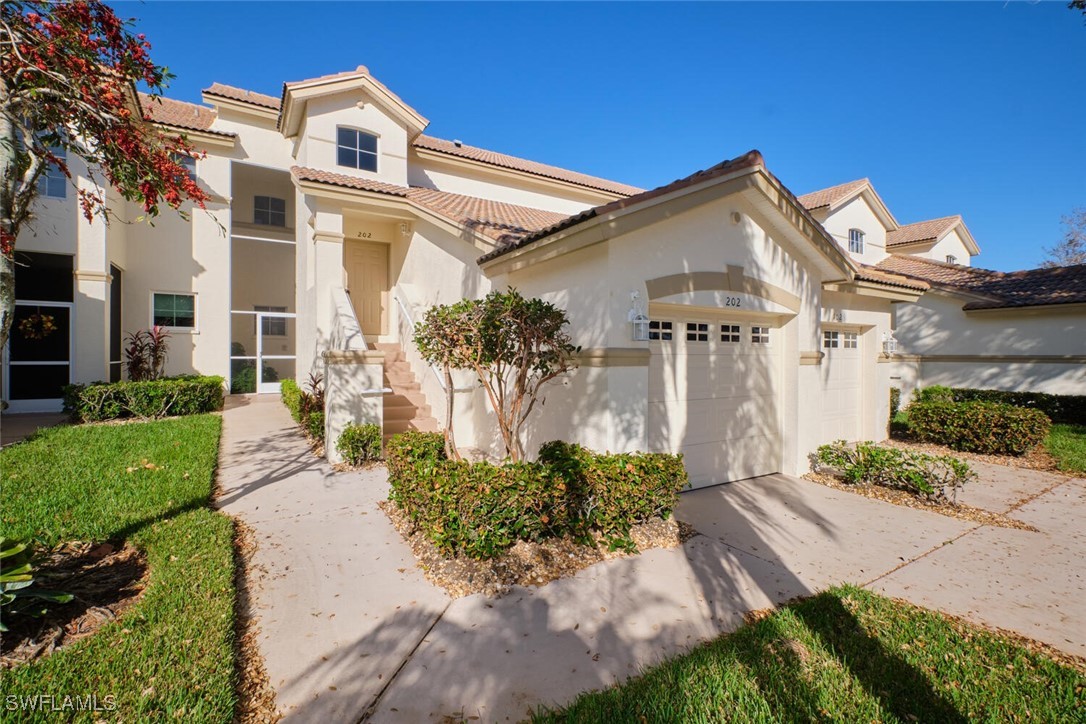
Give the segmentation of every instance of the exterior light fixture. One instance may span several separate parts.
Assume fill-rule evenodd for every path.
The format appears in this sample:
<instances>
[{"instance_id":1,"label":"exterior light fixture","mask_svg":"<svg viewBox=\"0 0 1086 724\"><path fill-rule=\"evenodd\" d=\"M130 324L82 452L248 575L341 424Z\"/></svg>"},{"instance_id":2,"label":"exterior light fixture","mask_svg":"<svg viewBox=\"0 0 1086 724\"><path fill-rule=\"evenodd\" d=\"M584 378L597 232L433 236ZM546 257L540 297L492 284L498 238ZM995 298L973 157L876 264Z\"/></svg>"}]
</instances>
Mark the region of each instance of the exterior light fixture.
<instances>
[{"instance_id":1,"label":"exterior light fixture","mask_svg":"<svg viewBox=\"0 0 1086 724\"><path fill-rule=\"evenodd\" d=\"M649 319L644 313L640 301L640 293L637 291L630 291L631 307L628 313L628 321L631 327L631 335L633 341L649 341Z\"/></svg>"},{"instance_id":2,"label":"exterior light fixture","mask_svg":"<svg viewBox=\"0 0 1086 724\"><path fill-rule=\"evenodd\" d=\"M882 349L884 354L889 356L897 353L898 349L898 343L892 331L883 332Z\"/></svg>"}]
</instances>

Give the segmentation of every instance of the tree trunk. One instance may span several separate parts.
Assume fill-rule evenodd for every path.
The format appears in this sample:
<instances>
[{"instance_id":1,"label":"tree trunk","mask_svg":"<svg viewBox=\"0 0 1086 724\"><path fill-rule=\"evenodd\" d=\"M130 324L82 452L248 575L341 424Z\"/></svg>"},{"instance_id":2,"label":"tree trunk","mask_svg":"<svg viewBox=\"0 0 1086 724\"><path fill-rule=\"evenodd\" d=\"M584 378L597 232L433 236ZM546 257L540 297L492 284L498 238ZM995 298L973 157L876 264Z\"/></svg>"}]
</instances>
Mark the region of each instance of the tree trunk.
<instances>
[{"instance_id":1,"label":"tree trunk","mask_svg":"<svg viewBox=\"0 0 1086 724\"><path fill-rule=\"evenodd\" d=\"M14 250L17 233L15 202L15 191L19 183L16 171L16 156L17 140L14 125L6 115L0 114L0 182L3 186L0 190L0 261L0 350L7 346L14 313L15 292L14 292ZM8 84L6 79L0 79L0 103L6 103L8 98Z\"/></svg>"},{"instance_id":2,"label":"tree trunk","mask_svg":"<svg viewBox=\"0 0 1086 724\"><path fill-rule=\"evenodd\" d=\"M451 460L460 460L461 458L456 446L453 426L455 390L449 365L444 365L444 375L446 394L446 414L445 437L445 450L447 458Z\"/></svg>"}]
</instances>

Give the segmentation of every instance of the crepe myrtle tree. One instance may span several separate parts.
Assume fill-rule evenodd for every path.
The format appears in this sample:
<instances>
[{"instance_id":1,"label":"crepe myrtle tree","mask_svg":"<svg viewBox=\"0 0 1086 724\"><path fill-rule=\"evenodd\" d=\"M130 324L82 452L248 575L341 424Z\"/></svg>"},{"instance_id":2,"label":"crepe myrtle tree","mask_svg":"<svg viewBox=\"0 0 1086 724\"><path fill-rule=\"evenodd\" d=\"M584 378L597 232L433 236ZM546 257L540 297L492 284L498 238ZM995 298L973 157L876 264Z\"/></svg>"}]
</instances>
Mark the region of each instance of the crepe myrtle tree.
<instances>
[{"instance_id":1,"label":"crepe myrtle tree","mask_svg":"<svg viewBox=\"0 0 1086 724\"><path fill-rule=\"evenodd\" d=\"M140 204L147 219L156 216L163 205L177 209L188 199L201 209L209 197L187 173L179 158L200 156L183 136L165 134L153 125L135 90L140 82L150 91L151 103L158 102L171 74L150 59L147 39L130 31L133 21L119 19L110 7L95 0L71 0L63 2L25 2L5 0L0 5L0 257L0 345L7 343L14 313L14 254L19 237L31 219L39 178L51 165L73 183L81 211L88 221L97 215L109 218L105 196L107 185L124 199ZM69 164L75 156L84 161L92 183L89 187L75 186Z\"/></svg>"},{"instance_id":2,"label":"crepe myrtle tree","mask_svg":"<svg viewBox=\"0 0 1086 724\"><path fill-rule=\"evenodd\" d=\"M524 297L514 288L505 292L493 291L481 300L463 300L452 305L440 305L430 309L416 331L415 340L425 361L443 367L447 397L446 450L450 457L458 459L452 429L454 399L451 369L469 369L475 373L495 413L507 455L514 461L524 460L523 425L537 405L545 403L541 393L543 385L576 368L575 356L581 349L573 345L565 327L570 323L564 310L544 300Z\"/></svg>"}]
</instances>

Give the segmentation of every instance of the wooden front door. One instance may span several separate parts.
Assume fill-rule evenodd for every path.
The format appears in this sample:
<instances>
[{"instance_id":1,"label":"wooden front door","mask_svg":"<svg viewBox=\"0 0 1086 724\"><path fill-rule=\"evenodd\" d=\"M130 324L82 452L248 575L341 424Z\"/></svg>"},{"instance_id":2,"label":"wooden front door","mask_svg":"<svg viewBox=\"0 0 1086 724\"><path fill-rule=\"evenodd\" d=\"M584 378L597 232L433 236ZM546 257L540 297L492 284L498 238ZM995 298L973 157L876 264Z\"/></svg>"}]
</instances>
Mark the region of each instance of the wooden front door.
<instances>
[{"instance_id":1,"label":"wooden front door","mask_svg":"<svg viewBox=\"0 0 1086 724\"><path fill-rule=\"evenodd\" d=\"M361 241L349 241L345 248L348 288L357 318L364 335L383 335L388 333L389 271L389 246L385 243Z\"/></svg>"}]
</instances>

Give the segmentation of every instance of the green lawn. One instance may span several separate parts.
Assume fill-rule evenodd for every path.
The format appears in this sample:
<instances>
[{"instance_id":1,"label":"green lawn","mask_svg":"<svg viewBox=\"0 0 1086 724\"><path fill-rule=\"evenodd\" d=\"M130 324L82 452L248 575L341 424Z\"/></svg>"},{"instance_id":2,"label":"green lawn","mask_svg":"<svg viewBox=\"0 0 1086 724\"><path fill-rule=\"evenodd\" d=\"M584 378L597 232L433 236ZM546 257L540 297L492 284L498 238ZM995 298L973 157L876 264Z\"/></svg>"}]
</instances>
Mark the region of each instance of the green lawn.
<instances>
[{"instance_id":1,"label":"green lawn","mask_svg":"<svg viewBox=\"0 0 1086 724\"><path fill-rule=\"evenodd\" d=\"M767 617L645 672L642 676L607 690L583 695L564 710L539 712L535 721L614 722L918 721L922 722L1009 721L1081 721L1086 707L1086 676L988 632L847 585L779 609Z\"/></svg>"},{"instance_id":2,"label":"green lawn","mask_svg":"<svg viewBox=\"0 0 1086 724\"><path fill-rule=\"evenodd\" d=\"M1086 473L1086 425L1054 424L1045 442L1046 449L1059 460L1060 469L1072 472Z\"/></svg>"},{"instance_id":3,"label":"green lawn","mask_svg":"<svg viewBox=\"0 0 1086 724\"><path fill-rule=\"evenodd\" d=\"M234 710L234 588L233 529L231 519L207 508L213 485L221 425L219 416L202 415L141 423L53 428L33 439L0 452L3 492L0 532L6 536L35 536L47 544L68 540L127 539L147 552L151 579L142 599L117 620L87 639L30 664L0 673L0 686L5 696L35 695L115 697L115 711L64 715L65 719L90 722L100 718L129 721L177 719L206 722L229 722ZM19 712L21 722L57 721L57 713Z\"/></svg>"}]
</instances>

